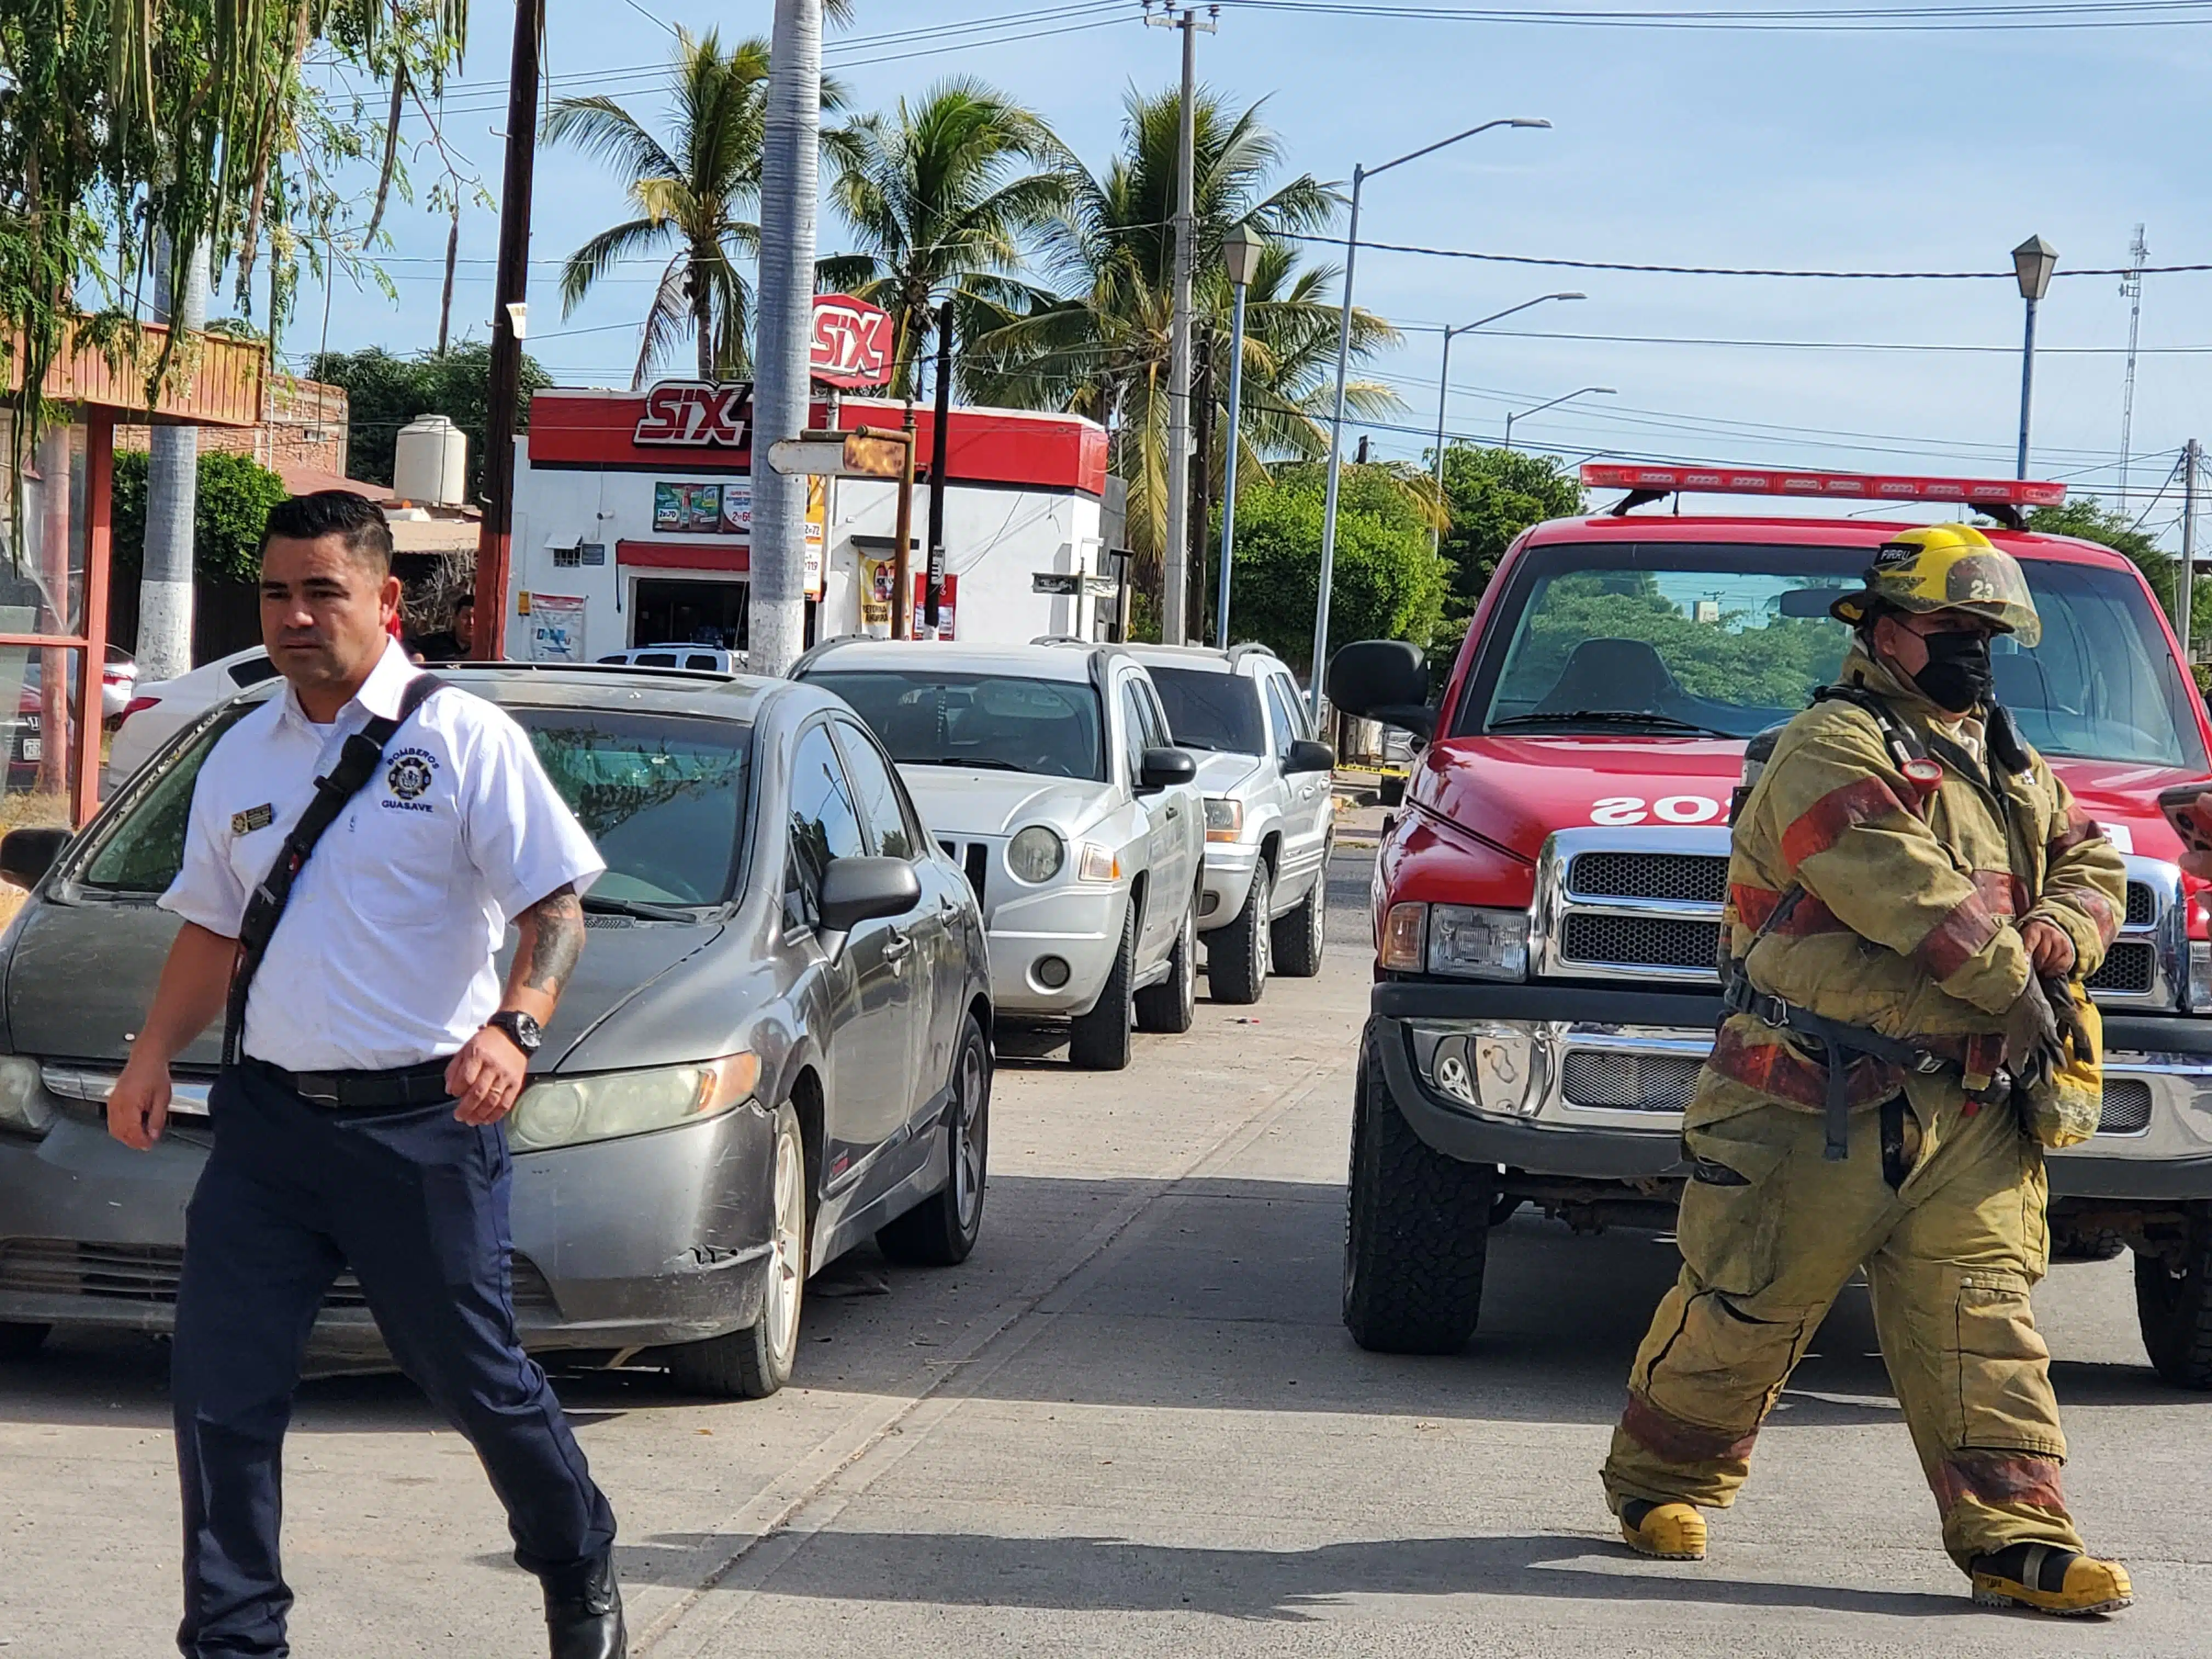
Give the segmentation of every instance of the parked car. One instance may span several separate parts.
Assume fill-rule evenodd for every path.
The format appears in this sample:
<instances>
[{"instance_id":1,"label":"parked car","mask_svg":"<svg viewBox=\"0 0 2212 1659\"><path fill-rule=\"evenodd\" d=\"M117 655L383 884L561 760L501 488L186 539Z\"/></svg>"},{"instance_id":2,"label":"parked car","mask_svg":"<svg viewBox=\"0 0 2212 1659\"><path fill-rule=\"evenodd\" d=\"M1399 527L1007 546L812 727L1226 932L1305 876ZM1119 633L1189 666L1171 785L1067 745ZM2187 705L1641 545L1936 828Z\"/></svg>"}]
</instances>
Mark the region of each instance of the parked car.
<instances>
[{"instance_id":1,"label":"parked car","mask_svg":"<svg viewBox=\"0 0 2212 1659\"><path fill-rule=\"evenodd\" d=\"M796 677L844 698L886 744L945 853L958 860L982 906L988 930L994 1004L1004 1013L1070 1018L1070 1060L1089 1069L1120 1069L1128 1062L1132 1023L1146 1031L1182 1032L1194 1018L1197 917L1203 877L1203 812L1193 756L1176 745L1147 672L1121 648L847 640L816 647L794 668Z\"/></svg>"},{"instance_id":2,"label":"parked car","mask_svg":"<svg viewBox=\"0 0 2212 1659\"><path fill-rule=\"evenodd\" d=\"M608 671L455 666L453 683L512 712L611 866L584 899L590 940L506 1131L514 1154L514 1287L526 1346L642 1357L702 1392L758 1396L791 1376L806 1277L869 1237L896 1261L951 1264L967 1256L982 1222L994 1020L981 916L963 870L934 846L880 746L835 698L806 685ZM185 1208L210 1143L206 1103L220 1034L204 1035L182 1058L169 1133L149 1154L126 1153L106 1138L102 1113L177 924L153 902L177 869L194 776L216 737L274 687L243 692L179 735L80 836L20 830L0 842L0 873L38 887L5 938L5 1054L0 1054L0 1354L33 1349L50 1327L167 1330L173 1319ZM381 1349L359 1286L342 1277L327 1297L314 1336L324 1350L373 1356Z\"/></svg>"},{"instance_id":3,"label":"parked car","mask_svg":"<svg viewBox=\"0 0 2212 1659\"><path fill-rule=\"evenodd\" d=\"M1229 650L1139 645L1128 653L1145 665L1162 700L1176 743L1197 753L1206 828L1200 920L1210 994L1216 1001L1247 1005L1259 1000L1270 972L1305 978L1319 973L1325 942L1326 868L1334 828L1333 754L1316 738L1309 711L1288 669L1266 646L1242 645Z\"/></svg>"},{"instance_id":4,"label":"parked car","mask_svg":"<svg viewBox=\"0 0 2212 1659\"><path fill-rule=\"evenodd\" d=\"M257 646L215 659L173 679L137 685L119 714L121 724L110 743L102 793L112 794L173 737L216 704L243 689L274 678L277 672L262 647Z\"/></svg>"},{"instance_id":5,"label":"parked car","mask_svg":"<svg viewBox=\"0 0 2212 1659\"><path fill-rule=\"evenodd\" d=\"M1397 1352L1455 1350L1476 1328L1488 1231L1525 1202L1587 1231L1615 1223L1670 1227L1683 1179L1681 1119L1722 1011L1716 966L1728 896L1730 805L1753 739L1796 714L1838 668L1848 638L1827 609L1901 526L1861 520L1635 515L1626 507L1666 491L1640 489L1616 511L1535 526L1505 553L1437 697L1417 650L1395 641L1347 644L1328 669L1331 702L1427 739L1403 811L1382 841L1372 886L1377 970L1357 1085L1350 1176L1344 1316L1363 1346ZM2154 805L2159 789L2212 772L2212 727L2153 593L2133 563L2108 547L2016 527L2032 485L1978 482L1950 488L2016 526L1986 532L2021 564L2043 621L2038 646L2000 637L1992 649L1997 696L2127 863L2127 902L2116 939L2087 987L2103 1012L2104 1108L2097 1135L2046 1158L2054 1252L2095 1255L2119 1238L2136 1251L2136 1310L2147 1352L2169 1383L2212 1389L2212 959L2203 887L2179 872L2179 842ZM1851 475L1791 474L1782 493L1874 492ZM1724 468L1691 487L1718 490ZM1776 477L1741 468L1753 489Z\"/></svg>"},{"instance_id":6,"label":"parked car","mask_svg":"<svg viewBox=\"0 0 2212 1659\"><path fill-rule=\"evenodd\" d=\"M602 664L731 673L744 672L747 659L744 652L714 646L679 643L665 643L633 647L597 659Z\"/></svg>"}]
</instances>

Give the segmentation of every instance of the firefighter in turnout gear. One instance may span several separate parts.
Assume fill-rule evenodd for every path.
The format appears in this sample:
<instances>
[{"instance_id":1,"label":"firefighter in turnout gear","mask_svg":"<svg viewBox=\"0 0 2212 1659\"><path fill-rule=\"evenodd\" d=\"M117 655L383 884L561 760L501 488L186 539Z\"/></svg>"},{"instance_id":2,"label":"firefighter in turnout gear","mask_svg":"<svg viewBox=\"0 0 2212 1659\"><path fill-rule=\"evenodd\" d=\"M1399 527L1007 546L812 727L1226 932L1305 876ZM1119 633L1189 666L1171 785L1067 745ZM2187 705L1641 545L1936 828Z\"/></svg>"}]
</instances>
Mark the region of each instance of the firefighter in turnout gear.
<instances>
[{"instance_id":1,"label":"firefighter in turnout gear","mask_svg":"<svg viewBox=\"0 0 2212 1659\"><path fill-rule=\"evenodd\" d=\"M2043 1148L2088 1133L2050 1104L2062 1086L2096 1085L2094 1019L2077 988L2100 965L2125 911L2123 861L1993 698L1992 636L2033 647L2041 629L2019 565L1973 528L1953 524L1907 532L1879 550L1864 584L1832 608L1856 635L1838 679L1780 732L1735 823L1729 877L1726 1015L1685 1118L1687 1182L1677 1224L1683 1267L1640 1346L1602 1480L1627 1543L1650 1556L1696 1560L1705 1553L1705 1508L1727 1508L1746 1478L1755 1435L1838 1292L1863 1267L1885 1361L1940 1512L1944 1545L1981 1601L2060 1613L2108 1613L2132 1598L2125 1568L2087 1556L2060 1492L2065 1444L2028 1294L2048 1265Z\"/></svg>"}]
</instances>

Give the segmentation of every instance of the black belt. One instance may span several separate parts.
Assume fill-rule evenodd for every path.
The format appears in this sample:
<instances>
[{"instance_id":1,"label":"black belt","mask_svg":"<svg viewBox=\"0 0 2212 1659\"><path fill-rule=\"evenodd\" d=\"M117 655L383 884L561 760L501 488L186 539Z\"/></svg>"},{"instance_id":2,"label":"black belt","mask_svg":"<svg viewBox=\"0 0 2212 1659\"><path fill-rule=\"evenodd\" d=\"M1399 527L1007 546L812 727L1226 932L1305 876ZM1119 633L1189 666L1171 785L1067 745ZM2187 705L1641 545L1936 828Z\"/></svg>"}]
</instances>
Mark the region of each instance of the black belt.
<instances>
[{"instance_id":1,"label":"black belt","mask_svg":"<svg viewBox=\"0 0 2212 1659\"><path fill-rule=\"evenodd\" d=\"M1751 983L1738 961L1724 982L1723 1001L1729 1012L1748 1013L1770 1025L1785 1029L1822 1046L1826 1069L1824 1158L1839 1161L1848 1157L1848 1071L1852 1054L1865 1054L1911 1072L1926 1074L1940 1071L1946 1062L1941 1055L1866 1027L1830 1019L1783 998L1759 991Z\"/></svg>"},{"instance_id":2,"label":"black belt","mask_svg":"<svg viewBox=\"0 0 2212 1659\"><path fill-rule=\"evenodd\" d=\"M377 1071L359 1070L321 1073L293 1073L248 1055L240 1063L264 1079L313 1105L333 1110L394 1110L439 1103L453 1098L445 1081L449 1061L443 1058L403 1068Z\"/></svg>"}]
</instances>

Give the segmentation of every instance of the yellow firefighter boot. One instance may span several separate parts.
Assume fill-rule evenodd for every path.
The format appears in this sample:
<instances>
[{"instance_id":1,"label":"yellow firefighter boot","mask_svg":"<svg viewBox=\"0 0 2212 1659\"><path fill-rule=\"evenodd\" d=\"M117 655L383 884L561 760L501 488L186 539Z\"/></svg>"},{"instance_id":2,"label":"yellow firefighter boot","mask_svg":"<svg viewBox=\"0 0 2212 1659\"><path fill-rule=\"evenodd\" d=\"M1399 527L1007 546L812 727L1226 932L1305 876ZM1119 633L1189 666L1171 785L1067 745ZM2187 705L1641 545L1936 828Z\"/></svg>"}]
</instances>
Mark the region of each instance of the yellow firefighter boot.
<instances>
[{"instance_id":1,"label":"yellow firefighter boot","mask_svg":"<svg viewBox=\"0 0 2212 1659\"><path fill-rule=\"evenodd\" d=\"M2131 1578L2123 1565L2040 1544L2019 1544L1994 1554L1975 1558L1972 1568L1972 1597L1977 1604L1991 1607L2021 1607L2051 1615L2073 1616L2114 1613L2132 1604Z\"/></svg>"},{"instance_id":2,"label":"yellow firefighter boot","mask_svg":"<svg viewBox=\"0 0 2212 1659\"><path fill-rule=\"evenodd\" d=\"M1683 1502L1658 1504L1632 1498L1622 1503L1620 1513L1622 1537L1631 1547L1643 1554L1661 1559L1693 1561L1705 1559L1708 1528L1697 1508Z\"/></svg>"}]
</instances>

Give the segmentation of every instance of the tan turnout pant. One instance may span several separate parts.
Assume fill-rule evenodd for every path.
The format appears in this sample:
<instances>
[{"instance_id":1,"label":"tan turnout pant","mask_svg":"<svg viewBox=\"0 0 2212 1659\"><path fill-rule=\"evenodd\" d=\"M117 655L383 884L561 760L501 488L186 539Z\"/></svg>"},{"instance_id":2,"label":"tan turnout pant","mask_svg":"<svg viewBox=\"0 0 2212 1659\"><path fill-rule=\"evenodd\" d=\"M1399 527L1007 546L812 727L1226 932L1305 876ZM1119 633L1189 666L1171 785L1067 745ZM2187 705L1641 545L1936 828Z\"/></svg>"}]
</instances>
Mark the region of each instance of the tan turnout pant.
<instances>
[{"instance_id":1,"label":"tan turnout pant","mask_svg":"<svg viewBox=\"0 0 2212 1659\"><path fill-rule=\"evenodd\" d=\"M1683 1195L1677 1230L1684 1267L1661 1304L1631 1370L1628 1403L1602 1471L1610 1506L1634 1498L1727 1508L1745 1480L1757 1431L1837 1295L1861 1266L1867 1273L1881 1352L1940 1512L1944 1546L1963 1571L1972 1557L2027 1541L2082 1549L2059 1488L2065 1446L2048 1374L2048 1350L2033 1325L2028 1291L2047 1268L2046 1187L2040 1147L2023 1135L2010 1109L1985 1109L1969 1117L1955 1088L1931 1088L1905 1115L1907 1171L1895 1191L1886 1178L1879 1110L1854 1113L1849 1159L1825 1161L1820 1115L1775 1104L1686 1133L1698 1172Z\"/></svg>"}]
</instances>

